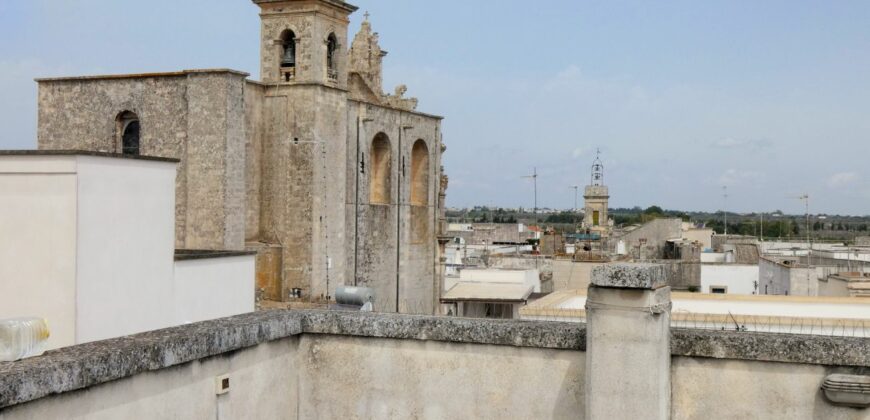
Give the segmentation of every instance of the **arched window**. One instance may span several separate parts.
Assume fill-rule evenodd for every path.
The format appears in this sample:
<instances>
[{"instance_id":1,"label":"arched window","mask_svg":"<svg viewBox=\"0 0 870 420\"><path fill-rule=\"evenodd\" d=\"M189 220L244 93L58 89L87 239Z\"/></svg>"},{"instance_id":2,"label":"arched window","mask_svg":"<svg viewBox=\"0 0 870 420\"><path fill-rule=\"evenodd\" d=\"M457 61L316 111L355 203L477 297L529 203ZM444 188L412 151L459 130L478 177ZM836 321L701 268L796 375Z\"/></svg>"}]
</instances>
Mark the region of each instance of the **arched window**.
<instances>
[{"instance_id":1,"label":"arched window","mask_svg":"<svg viewBox=\"0 0 870 420\"><path fill-rule=\"evenodd\" d=\"M296 62L296 38L294 32L288 29L283 32L281 36L281 43L282 47L280 61L280 73L284 81L288 82L295 78Z\"/></svg>"},{"instance_id":2,"label":"arched window","mask_svg":"<svg viewBox=\"0 0 870 420\"><path fill-rule=\"evenodd\" d=\"M116 128L118 135L118 142L121 147L122 154L136 155L140 155L140 124L138 116L134 113L130 111L123 111L116 117Z\"/></svg>"},{"instance_id":3,"label":"arched window","mask_svg":"<svg viewBox=\"0 0 870 420\"><path fill-rule=\"evenodd\" d=\"M296 59L295 61L296 53L296 37L292 30L285 30L282 34L281 38L282 44L282 48L281 67L295 67Z\"/></svg>"},{"instance_id":4,"label":"arched window","mask_svg":"<svg viewBox=\"0 0 870 420\"><path fill-rule=\"evenodd\" d=\"M428 205L429 197L429 159L428 148L424 140L420 139L415 142L412 148L411 159L411 204L414 205L424 206Z\"/></svg>"},{"instance_id":5,"label":"arched window","mask_svg":"<svg viewBox=\"0 0 870 420\"><path fill-rule=\"evenodd\" d=\"M335 54L337 47L337 40L334 33L330 33L327 38L327 52L326 57L327 71L327 75L330 80L337 80L337 72L336 65Z\"/></svg>"},{"instance_id":6,"label":"arched window","mask_svg":"<svg viewBox=\"0 0 870 420\"><path fill-rule=\"evenodd\" d=\"M383 133L378 133L374 138L372 142L370 154L371 158L370 171L370 202L374 204L389 204L391 195L391 148L389 138Z\"/></svg>"}]
</instances>

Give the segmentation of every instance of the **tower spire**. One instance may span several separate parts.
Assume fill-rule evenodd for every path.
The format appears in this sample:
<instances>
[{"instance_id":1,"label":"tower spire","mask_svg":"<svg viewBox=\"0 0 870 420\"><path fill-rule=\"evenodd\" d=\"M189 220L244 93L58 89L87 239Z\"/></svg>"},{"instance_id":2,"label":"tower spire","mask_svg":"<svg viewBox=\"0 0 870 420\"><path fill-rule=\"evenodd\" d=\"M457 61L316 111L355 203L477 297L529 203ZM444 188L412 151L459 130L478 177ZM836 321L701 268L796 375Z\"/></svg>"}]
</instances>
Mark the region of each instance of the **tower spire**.
<instances>
[{"instance_id":1,"label":"tower spire","mask_svg":"<svg viewBox=\"0 0 870 420\"><path fill-rule=\"evenodd\" d=\"M591 173L591 185L595 186L599 186L603 185L604 172L604 168L602 163L600 159L600 149L596 148L596 157L593 162Z\"/></svg>"}]
</instances>

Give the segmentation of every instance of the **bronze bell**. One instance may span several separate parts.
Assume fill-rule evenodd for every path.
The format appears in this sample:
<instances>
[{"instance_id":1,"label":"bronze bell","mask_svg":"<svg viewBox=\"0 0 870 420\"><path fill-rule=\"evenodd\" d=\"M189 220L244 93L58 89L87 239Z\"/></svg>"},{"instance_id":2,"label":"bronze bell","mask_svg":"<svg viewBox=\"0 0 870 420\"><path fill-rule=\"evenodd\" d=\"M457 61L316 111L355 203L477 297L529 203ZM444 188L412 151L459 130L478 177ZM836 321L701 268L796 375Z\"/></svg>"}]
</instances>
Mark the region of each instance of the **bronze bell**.
<instances>
[{"instance_id":1,"label":"bronze bell","mask_svg":"<svg viewBox=\"0 0 870 420\"><path fill-rule=\"evenodd\" d=\"M289 42L284 45L284 53L281 62L281 67L295 67L295 44L294 40L290 40Z\"/></svg>"}]
</instances>

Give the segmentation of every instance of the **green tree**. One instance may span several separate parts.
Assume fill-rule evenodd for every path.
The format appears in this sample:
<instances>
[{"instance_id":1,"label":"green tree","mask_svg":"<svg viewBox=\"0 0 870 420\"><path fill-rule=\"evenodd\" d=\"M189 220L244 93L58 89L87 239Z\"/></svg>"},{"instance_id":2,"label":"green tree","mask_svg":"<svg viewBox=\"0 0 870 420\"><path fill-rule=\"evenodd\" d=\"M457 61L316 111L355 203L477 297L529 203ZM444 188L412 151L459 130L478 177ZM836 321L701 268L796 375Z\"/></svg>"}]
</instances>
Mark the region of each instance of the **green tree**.
<instances>
[{"instance_id":1,"label":"green tree","mask_svg":"<svg viewBox=\"0 0 870 420\"><path fill-rule=\"evenodd\" d=\"M642 214L651 215L660 215L664 214L664 210L660 207L656 205L652 205L644 210Z\"/></svg>"}]
</instances>

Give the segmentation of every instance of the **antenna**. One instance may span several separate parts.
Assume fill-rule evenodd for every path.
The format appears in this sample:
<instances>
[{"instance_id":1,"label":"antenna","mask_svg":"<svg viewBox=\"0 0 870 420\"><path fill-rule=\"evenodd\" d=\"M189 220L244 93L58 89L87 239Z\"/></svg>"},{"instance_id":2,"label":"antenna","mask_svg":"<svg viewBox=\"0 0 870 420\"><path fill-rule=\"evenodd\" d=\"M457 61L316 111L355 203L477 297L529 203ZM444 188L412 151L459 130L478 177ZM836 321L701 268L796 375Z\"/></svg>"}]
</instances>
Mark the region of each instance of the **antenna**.
<instances>
[{"instance_id":1,"label":"antenna","mask_svg":"<svg viewBox=\"0 0 870 420\"><path fill-rule=\"evenodd\" d=\"M538 208L537 203L537 179L538 175L536 171L536 167L534 167L533 170L533 174L531 175L524 176L521 178L529 178L533 179L534 185L534 213L535 223L537 224L538 223L537 212Z\"/></svg>"},{"instance_id":2,"label":"antenna","mask_svg":"<svg viewBox=\"0 0 870 420\"><path fill-rule=\"evenodd\" d=\"M728 233L727 216L727 200L728 196L727 191L727 186L722 186L723 192L724 204L723 208L724 224L724 235L726 235L726 237Z\"/></svg>"},{"instance_id":3,"label":"antenna","mask_svg":"<svg viewBox=\"0 0 870 420\"><path fill-rule=\"evenodd\" d=\"M573 188L575 193L574 196L574 213L578 213L578 191L579 187L578 185L574 185L572 186L567 187L569 188Z\"/></svg>"},{"instance_id":4,"label":"antenna","mask_svg":"<svg viewBox=\"0 0 870 420\"><path fill-rule=\"evenodd\" d=\"M809 201L809 196L807 192L801 195L794 197L789 197L796 199L803 200L805 204L806 231L806 241L809 249L811 255L812 246L810 240L810 232ZM809 256L808 261L809 263Z\"/></svg>"}]
</instances>

